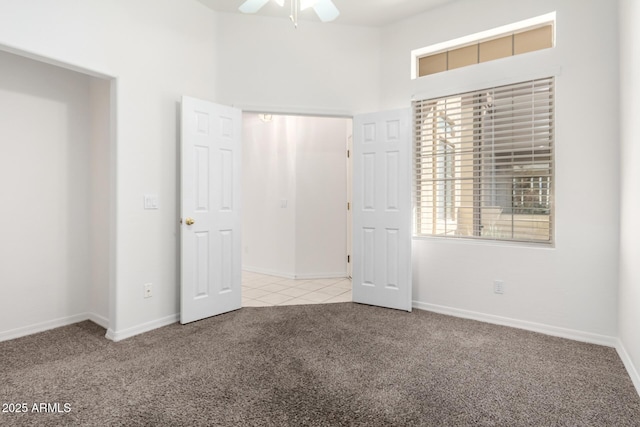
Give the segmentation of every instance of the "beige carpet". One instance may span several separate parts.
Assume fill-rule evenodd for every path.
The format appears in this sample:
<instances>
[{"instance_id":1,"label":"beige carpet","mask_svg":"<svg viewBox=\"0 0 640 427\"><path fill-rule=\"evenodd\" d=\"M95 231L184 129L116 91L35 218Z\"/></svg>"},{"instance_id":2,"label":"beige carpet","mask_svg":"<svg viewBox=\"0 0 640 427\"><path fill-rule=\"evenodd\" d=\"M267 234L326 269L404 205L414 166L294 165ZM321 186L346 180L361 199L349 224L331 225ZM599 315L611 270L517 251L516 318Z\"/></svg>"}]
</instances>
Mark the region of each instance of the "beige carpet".
<instances>
[{"instance_id":1,"label":"beige carpet","mask_svg":"<svg viewBox=\"0 0 640 427\"><path fill-rule=\"evenodd\" d=\"M153 425L160 426L201 425L245 426L423 425L431 426L640 426L640 398L614 349L421 311L407 313L349 303L319 305L249 308L184 326L175 324L115 344L104 338L104 330L89 321L0 344L0 401L4 404L26 404L27 413L0 413L0 425ZM45 408L56 413L34 412L34 403L37 409Z\"/></svg>"}]
</instances>

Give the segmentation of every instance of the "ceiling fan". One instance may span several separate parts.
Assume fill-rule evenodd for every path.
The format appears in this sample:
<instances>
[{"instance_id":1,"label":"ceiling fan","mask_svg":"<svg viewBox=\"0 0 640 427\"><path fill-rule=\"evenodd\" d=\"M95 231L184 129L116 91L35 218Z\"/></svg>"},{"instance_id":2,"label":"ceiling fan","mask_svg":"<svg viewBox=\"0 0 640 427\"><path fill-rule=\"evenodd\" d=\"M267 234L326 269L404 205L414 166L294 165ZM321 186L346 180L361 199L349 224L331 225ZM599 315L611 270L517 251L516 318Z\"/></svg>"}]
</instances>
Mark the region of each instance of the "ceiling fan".
<instances>
[{"instance_id":1,"label":"ceiling fan","mask_svg":"<svg viewBox=\"0 0 640 427\"><path fill-rule=\"evenodd\" d=\"M338 17L340 12L331 0L290 0L291 8L291 13L290 18L297 29L298 15L299 12L312 7L322 22L328 22L332 21ZM244 13L255 13L261 9L270 0L246 0L239 8L240 11ZM284 6L285 0L274 0L280 7Z\"/></svg>"}]
</instances>

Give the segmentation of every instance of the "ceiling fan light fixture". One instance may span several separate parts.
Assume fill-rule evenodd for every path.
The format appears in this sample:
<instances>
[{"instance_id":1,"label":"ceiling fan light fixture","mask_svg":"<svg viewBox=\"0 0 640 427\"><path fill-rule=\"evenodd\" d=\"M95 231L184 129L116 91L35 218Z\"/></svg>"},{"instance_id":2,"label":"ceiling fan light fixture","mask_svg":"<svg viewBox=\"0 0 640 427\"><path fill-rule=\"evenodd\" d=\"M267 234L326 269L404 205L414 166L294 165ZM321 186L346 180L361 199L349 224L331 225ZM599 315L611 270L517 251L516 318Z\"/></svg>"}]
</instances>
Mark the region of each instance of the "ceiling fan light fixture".
<instances>
[{"instance_id":1,"label":"ceiling fan light fixture","mask_svg":"<svg viewBox=\"0 0 640 427\"><path fill-rule=\"evenodd\" d=\"M291 10L290 18L297 29L298 17L298 12L312 7L322 22L329 22L334 20L341 14L332 0L290 0ZM268 0L246 0L239 8L240 11L244 13L256 13L270 1ZM285 0L274 0L280 7L284 6Z\"/></svg>"}]
</instances>

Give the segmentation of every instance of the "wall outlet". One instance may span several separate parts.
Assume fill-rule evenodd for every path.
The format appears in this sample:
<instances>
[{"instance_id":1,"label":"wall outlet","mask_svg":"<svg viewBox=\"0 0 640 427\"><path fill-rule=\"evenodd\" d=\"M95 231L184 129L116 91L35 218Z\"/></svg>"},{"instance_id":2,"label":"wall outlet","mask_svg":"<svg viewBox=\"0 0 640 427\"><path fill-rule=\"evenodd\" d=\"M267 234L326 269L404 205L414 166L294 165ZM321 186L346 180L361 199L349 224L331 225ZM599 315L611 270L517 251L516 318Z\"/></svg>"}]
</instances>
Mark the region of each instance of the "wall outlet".
<instances>
[{"instance_id":1,"label":"wall outlet","mask_svg":"<svg viewBox=\"0 0 640 427\"><path fill-rule=\"evenodd\" d=\"M504 281L500 280L494 280L494 293L497 294L504 294Z\"/></svg>"},{"instance_id":2,"label":"wall outlet","mask_svg":"<svg viewBox=\"0 0 640 427\"><path fill-rule=\"evenodd\" d=\"M143 285L144 291L144 298L148 298L152 297L152 285L151 283L147 283Z\"/></svg>"}]
</instances>

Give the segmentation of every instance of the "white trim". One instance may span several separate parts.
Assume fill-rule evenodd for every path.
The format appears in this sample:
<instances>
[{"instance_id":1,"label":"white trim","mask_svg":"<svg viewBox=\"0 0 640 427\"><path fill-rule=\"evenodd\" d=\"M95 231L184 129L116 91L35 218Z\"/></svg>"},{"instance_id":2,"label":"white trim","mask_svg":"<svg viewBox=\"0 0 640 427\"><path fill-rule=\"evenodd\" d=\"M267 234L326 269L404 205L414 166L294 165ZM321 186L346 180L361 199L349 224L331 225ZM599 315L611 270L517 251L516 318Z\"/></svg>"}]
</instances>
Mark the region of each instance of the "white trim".
<instances>
[{"instance_id":1,"label":"white trim","mask_svg":"<svg viewBox=\"0 0 640 427\"><path fill-rule=\"evenodd\" d=\"M474 320L536 332L552 336L558 337L599 345L610 347L616 347L618 339L616 337L597 334L532 322L477 312L439 305L420 302L413 300L413 307L419 309L452 316Z\"/></svg>"},{"instance_id":2,"label":"white trim","mask_svg":"<svg viewBox=\"0 0 640 427\"><path fill-rule=\"evenodd\" d=\"M306 274L299 274L282 272L280 271L248 266L243 266L242 269L244 271L268 275L280 277L290 279L314 279L337 278L347 278L347 271L337 272L318 273Z\"/></svg>"},{"instance_id":3,"label":"white trim","mask_svg":"<svg viewBox=\"0 0 640 427\"><path fill-rule=\"evenodd\" d=\"M278 270L264 269L266 268L247 266L242 266L242 271L244 271L262 274L280 277L290 279L295 279L295 274L288 272L283 272Z\"/></svg>"},{"instance_id":4,"label":"white trim","mask_svg":"<svg viewBox=\"0 0 640 427\"><path fill-rule=\"evenodd\" d=\"M110 340L115 342L115 332L110 328L108 328L106 333L104 337Z\"/></svg>"},{"instance_id":5,"label":"white trim","mask_svg":"<svg viewBox=\"0 0 640 427\"><path fill-rule=\"evenodd\" d=\"M301 274L295 275L295 279L319 279L344 278L348 277L346 270L341 272L316 273L314 274Z\"/></svg>"},{"instance_id":6,"label":"white trim","mask_svg":"<svg viewBox=\"0 0 640 427\"><path fill-rule=\"evenodd\" d=\"M521 30L550 22L556 23L556 11L550 13L532 18L483 31L451 40L412 50L411 53L411 80L417 79L417 59L425 55L447 50L454 47L461 47L465 45L478 42ZM555 47L555 24L554 26L553 44Z\"/></svg>"},{"instance_id":7,"label":"white trim","mask_svg":"<svg viewBox=\"0 0 640 427\"><path fill-rule=\"evenodd\" d=\"M8 331L0 332L0 342L23 337L53 329L70 325L88 320L93 322L104 328L106 328L109 322L106 318L95 313L82 313L74 315L51 320L9 330Z\"/></svg>"},{"instance_id":8,"label":"white trim","mask_svg":"<svg viewBox=\"0 0 640 427\"><path fill-rule=\"evenodd\" d=\"M354 114L350 111L315 108L311 108L295 106L262 106L237 104L233 104L232 106L248 113L260 113L281 115L304 116L324 117L341 118L353 118Z\"/></svg>"},{"instance_id":9,"label":"white trim","mask_svg":"<svg viewBox=\"0 0 640 427\"><path fill-rule=\"evenodd\" d=\"M125 329L121 331L115 331L111 329L108 329L105 336L106 338L116 342L165 326L177 323L179 319L179 314L176 313L172 315Z\"/></svg>"},{"instance_id":10,"label":"white trim","mask_svg":"<svg viewBox=\"0 0 640 427\"><path fill-rule=\"evenodd\" d=\"M66 61L47 56L17 47L3 43L0 43L0 50L28 58L33 60L73 71L94 77L107 80L116 79L116 74L89 68Z\"/></svg>"},{"instance_id":11,"label":"white trim","mask_svg":"<svg viewBox=\"0 0 640 427\"><path fill-rule=\"evenodd\" d=\"M519 248L548 251L554 251L556 248L554 243L549 243L543 242L539 243L533 242L499 240L493 240L482 238L457 237L453 238L439 235L412 235L412 241L427 241L439 244L450 244L473 245Z\"/></svg>"},{"instance_id":12,"label":"white trim","mask_svg":"<svg viewBox=\"0 0 640 427\"><path fill-rule=\"evenodd\" d=\"M550 77L557 77L561 75L562 70L560 66L550 66L511 75L489 80L480 78L478 79L460 79L463 83L455 86L443 85L430 85L428 90L416 92L412 95L411 100L421 100L438 98L471 92L489 88L498 87L522 82ZM485 65L491 63L483 63L476 66L494 66L492 65Z\"/></svg>"},{"instance_id":13,"label":"white trim","mask_svg":"<svg viewBox=\"0 0 640 427\"><path fill-rule=\"evenodd\" d=\"M639 396L640 396L640 376L637 369L633 363L633 362L626 350L620 338L616 339L616 343L615 347L630 377Z\"/></svg>"},{"instance_id":14,"label":"white trim","mask_svg":"<svg viewBox=\"0 0 640 427\"><path fill-rule=\"evenodd\" d=\"M119 79L115 78L111 80L110 89L110 161L110 171L109 176L110 182L109 207L110 213L109 226L110 230L109 249L109 294L108 298L109 322L108 328L116 328L118 315L119 311L117 302L118 290L118 244L119 240L118 233L118 196L119 192L118 185L119 181L118 164L118 99L120 92L120 84Z\"/></svg>"},{"instance_id":15,"label":"white trim","mask_svg":"<svg viewBox=\"0 0 640 427\"><path fill-rule=\"evenodd\" d=\"M88 320L89 320L107 330L109 326L109 322L107 318L103 316L99 315L95 313L87 313Z\"/></svg>"}]
</instances>

